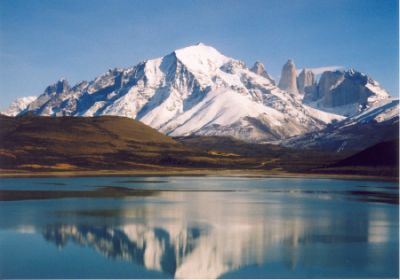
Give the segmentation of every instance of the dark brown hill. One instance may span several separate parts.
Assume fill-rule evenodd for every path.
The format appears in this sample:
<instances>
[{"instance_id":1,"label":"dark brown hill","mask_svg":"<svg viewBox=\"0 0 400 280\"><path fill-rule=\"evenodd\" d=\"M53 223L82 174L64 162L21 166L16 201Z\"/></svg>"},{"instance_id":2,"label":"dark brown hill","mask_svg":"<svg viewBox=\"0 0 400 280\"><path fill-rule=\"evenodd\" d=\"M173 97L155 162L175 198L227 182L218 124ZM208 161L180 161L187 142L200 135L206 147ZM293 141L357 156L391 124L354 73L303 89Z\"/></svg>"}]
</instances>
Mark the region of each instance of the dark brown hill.
<instances>
[{"instance_id":1,"label":"dark brown hill","mask_svg":"<svg viewBox=\"0 0 400 280\"><path fill-rule=\"evenodd\" d=\"M399 177L399 139L381 142L370 147L322 168L321 168L316 171L323 173L347 174L356 175L358 174L376 176L387 176L397 178Z\"/></svg>"},{"instance_id":2,"label":"dark brown hill","mask_svg":"<svg viewBox=\"0 0 400 280\"><path fill-rule=\"evenodd\" d=\"M399 165L399 139L396 140L381 142L353 155L338 162L331 166L391 166L395 167Z\"/></svg>"},{"instance_id":3,"label":"dark brown hill","mask_svg":"<svg viewBox=\"0 0 400 280\"><path fill-rule=\"evenodd\" d=\"M37 168L58 166L62 168L77 166L83 168L118 168L146 164L158 164L171 154L177 155L186 152L187 149L170 138L139 122L128 118L109 116L87 118L83 117L42 117L36 116L12 117L0 116L0 162L2 168L16 168L26 167Z\"/></svg>"}]
</instances>

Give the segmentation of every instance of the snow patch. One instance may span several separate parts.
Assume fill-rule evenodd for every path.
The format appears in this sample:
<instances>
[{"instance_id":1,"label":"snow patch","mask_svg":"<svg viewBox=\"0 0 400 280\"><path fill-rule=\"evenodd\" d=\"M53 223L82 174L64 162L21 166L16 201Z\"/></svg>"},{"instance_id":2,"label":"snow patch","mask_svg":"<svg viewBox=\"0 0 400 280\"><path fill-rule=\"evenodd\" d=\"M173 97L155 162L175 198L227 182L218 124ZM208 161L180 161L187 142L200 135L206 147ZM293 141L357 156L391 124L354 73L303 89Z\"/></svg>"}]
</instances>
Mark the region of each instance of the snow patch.
<instances>
[{"instance_id":1,"label":"snow patch","mask_svg":"<svg viewBox=\"0 0 400 280\"><path fill-rule=\"evenodd\" d=\"M37 96L29 96L27 97L21 97L12 102L8 108L2 112L1 113L8 116L16 116L27 108L29 104L36 100L37 98Z\"/></svg>"}]
</instances>

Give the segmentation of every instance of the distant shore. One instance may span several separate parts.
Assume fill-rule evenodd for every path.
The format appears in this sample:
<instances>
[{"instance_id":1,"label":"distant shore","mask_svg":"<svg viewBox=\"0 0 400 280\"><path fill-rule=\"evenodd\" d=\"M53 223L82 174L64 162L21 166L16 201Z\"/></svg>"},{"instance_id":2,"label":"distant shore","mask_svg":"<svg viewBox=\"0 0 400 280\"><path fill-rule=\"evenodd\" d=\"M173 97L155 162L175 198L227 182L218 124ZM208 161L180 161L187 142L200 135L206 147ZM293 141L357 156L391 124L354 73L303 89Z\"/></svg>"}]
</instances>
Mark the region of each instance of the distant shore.
<instances>
[{"instance_id":1,"label":"distant shore","mask_svg":"<svg viewBox=\"0 0 400 280\"><path fill-rule=\"evenodd\" d=\"M159 177L170 176L186 176L235 177L260 178L304 178L327 179L363 180L369 180L390 181L399 182L399 177L378 176L354 174L335 174L313 173L293 173L281 171L234 169L194 169L172 168L167 169L147 170L84 170L52 171L35 171L1 170L0 173L0 178L13 178L58 177L104 177L115 176L138 177L161 176Z\"/></svg>"}]
</instances>

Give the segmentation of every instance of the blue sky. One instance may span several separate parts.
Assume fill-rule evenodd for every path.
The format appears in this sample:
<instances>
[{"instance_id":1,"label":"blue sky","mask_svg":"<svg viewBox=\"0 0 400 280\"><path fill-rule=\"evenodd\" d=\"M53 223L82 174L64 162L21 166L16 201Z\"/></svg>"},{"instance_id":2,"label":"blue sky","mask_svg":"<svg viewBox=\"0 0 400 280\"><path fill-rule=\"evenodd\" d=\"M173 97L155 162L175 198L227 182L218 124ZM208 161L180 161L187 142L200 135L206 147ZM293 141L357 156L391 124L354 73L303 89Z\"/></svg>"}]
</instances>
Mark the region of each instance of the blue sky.
<instances>
[{"instance_id":1,"label":"blue sky","mask_svg":"<svg viewBox=\"0 0 400 280\"><path fill-rule=\"evenodd\" d=\"M201 42L213 46L226 55L245 61L249 67L257 60L264 63L268 72L277 79L283 64L292 57L298 67L318 67L336 65L354 68L370 75L377 80L393 95L398 95L399 90L398 25L398 0L254 0L230 1L212 0L191 1L165 0L155 1L93 0L41 1L0 0L0 88L1 94L0 109L4 109L16 97L41 94L46 86L63 77L73 84L81 80L90 80L111 68L132 66L143 60L164 55L175 49Z\"/></svg>"}]
</instances>

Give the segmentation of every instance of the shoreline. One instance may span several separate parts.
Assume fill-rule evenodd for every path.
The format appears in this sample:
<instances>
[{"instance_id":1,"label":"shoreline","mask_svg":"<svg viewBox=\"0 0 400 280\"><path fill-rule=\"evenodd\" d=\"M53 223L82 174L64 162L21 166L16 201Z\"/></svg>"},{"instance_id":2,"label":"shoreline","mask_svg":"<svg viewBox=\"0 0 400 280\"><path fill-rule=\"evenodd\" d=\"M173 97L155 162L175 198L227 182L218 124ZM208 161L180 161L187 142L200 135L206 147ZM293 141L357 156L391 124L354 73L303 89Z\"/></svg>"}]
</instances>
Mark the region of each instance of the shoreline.
<instances>
[{"instance_id":1,"label":"shoreline","mask_svg":"<svg viewBox=\"0 0 400 280\"><path fill-rule=\"evenodd\" d=\"M282 172L259 170L233 169L219 169L215 170L207 169L177 169L172 168L167 170L97 170L96 171L90 170L85 171L81 170L73 171L47 171L27 172L11 170L10 171L2 170L0 172L0 179L5 178L51 178L84 177L112 177L116 176L121 177L197 177L216 177L269 178L296 178L319 179L332 179L355 180L388 181L399 182L399 178L395 177L370 175L354 174L355 175L345 174L315 173L298 173Z\"/></svg>"}]
</instances>

